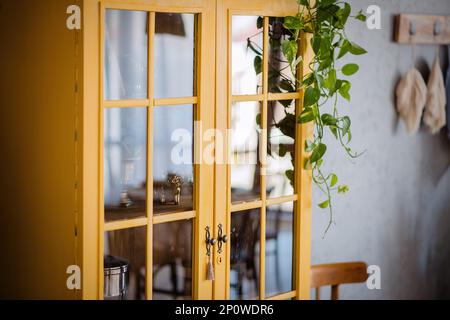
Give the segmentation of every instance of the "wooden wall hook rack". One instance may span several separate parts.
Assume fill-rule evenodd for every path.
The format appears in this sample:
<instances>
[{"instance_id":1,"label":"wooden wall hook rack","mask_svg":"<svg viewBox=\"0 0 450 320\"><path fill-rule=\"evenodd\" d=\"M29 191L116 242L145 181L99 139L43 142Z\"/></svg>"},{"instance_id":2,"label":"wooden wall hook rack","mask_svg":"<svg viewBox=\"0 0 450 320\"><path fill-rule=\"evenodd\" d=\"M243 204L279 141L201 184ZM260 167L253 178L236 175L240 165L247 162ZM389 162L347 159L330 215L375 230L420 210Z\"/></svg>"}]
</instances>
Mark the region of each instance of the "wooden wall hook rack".
<instances>
[{"instance_id":1,"label":"wooden wall hook rack","mask_svg":"<svg viewBox=\"0 0 450 320\"><path fill-rule=\"evenodd\" d=\"M396 28L395 41L399 43L408 44L450 44L450 16L425 15L407 14L401 14L396 17Z\"/></svg>"}]
</instances>

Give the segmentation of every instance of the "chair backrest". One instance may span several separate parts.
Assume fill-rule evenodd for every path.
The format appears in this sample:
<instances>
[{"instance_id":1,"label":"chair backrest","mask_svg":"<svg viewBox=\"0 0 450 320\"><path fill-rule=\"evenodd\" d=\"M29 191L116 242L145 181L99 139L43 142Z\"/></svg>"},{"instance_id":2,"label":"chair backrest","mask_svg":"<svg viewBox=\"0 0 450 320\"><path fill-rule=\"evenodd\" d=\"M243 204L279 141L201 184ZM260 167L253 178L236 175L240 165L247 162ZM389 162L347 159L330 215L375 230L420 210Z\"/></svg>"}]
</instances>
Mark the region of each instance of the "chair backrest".
<instances>
[{"instance_id":1,"label":"chair backrest","mask_svg":"<svg viewBox=\"0 0 450 320\"><path fill-rule=\"evenodd\" d=\"M366 281L368 277L366 263L362 262L348 262L346 263L340 263L316 265L311 267L311 288L316 288L316 300L320 300L320 287L327 286L331 286L331 300L338 300L339 296L339 285L344 284L357 283L361 283Z\"/></svg>"}]
</instances>

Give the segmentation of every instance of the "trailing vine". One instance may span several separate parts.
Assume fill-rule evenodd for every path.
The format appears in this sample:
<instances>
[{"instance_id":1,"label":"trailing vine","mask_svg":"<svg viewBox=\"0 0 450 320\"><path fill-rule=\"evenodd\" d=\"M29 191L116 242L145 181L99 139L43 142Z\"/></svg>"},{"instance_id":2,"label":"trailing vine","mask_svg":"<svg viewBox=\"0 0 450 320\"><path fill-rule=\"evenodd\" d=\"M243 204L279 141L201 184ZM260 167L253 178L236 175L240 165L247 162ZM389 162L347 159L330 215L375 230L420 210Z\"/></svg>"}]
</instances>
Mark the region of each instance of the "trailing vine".
<instances>
[{"instance_id":1,"label":"trailing vine","mask_svg":"<svg viewBox=\"0 0 450 320\"><path fill-rule=\"evenodd\" d=\"M335 0L292 0L297 2L299 6L298 15L285 17L280 23L280 18L269 18L269 35L271 55L271 60L269 64L269 86L270 92L293 92L300 88L304 90L303 110L298 119L288 111L291 101L279 101L285 108L286 117L280 121L274 124L282 133L293 138L295 134L295 123L313 123L315 128L313 139L305 142L305 151L311 154L304 164L305 168L312 170L313 182L325 196L325 200L318 207L329 210L329 222L325 230L326 234L334 222L332 196L337 193L344 194L348 192L349 188L346 184L338 184L338 176L334 173L326 173L323 169L324 157L327 151L327 146L323 140L327 133L335 137L345 153L352 159L359 157L361 154L353 152L349 145L352 139L350 117L340 113L342 101L350 102L351 82L346 78L358 72L359 66L354 63L345 64L342 68L336 68L336 61L349 54L354 55L361 55L367 53L364 49L349 39L344 31L349 17L364 22L366 18L362 11L351 17L351 7L348 2ZM314 59L307 65L303 65L304 61L298 55L300 37L302 33L311 35L311 45L314 52ZM256 53L254 64L256 74L262 73L262 51L250 37L248 43L248 48ZM294 75L301 65L305 74L302 79L285 76L286 67L280 67L285 63ZM288 152L286 146L281 145L279 149L279 156L283 157L289 154L294 164L294 152ZM294 174L292 170L288 170L285 174L293 185ZM263 27L263 18L258 18L258 27L261 31ZM283 54L278 57L273 53L278 51ZM272 151L268 150L270 156Z\"/></svg>"}]
</instances>

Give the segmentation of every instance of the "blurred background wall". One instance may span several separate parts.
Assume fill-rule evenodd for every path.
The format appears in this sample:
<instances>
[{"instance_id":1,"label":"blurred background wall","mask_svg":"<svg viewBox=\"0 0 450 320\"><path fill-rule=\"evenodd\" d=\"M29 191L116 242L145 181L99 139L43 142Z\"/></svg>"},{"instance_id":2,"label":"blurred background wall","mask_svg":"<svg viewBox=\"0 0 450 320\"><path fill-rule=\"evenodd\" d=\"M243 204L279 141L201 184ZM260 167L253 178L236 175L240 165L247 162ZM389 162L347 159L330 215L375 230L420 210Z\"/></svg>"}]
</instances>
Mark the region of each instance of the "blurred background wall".
<instances>
[{"instance_id":1,"label":"blurred background wall","mask_svg":"<svg viewBox=\"0 0 450 320\"><path fill-rule=\"evenodd\" d=\"M399 13L408 13L450 15L450 0L349 0L356 12L371 5L377 5L381 8L382 30L369 30L364 24L352 21L347 31L349 37L369 51L369 55L343 58L341 63L347 63L352 60L360 64L361 70L352 79L352 103L342 103L341 112L351 115L353 122L353 150L367 152L354 163L333 148L329 148L327 169L338 173L341 182L350 185L350 194L335 197L335 211L336 225L322 238L328 221L328 211L317 208L317 204L324 200L322 195L314 189L312 257L313 264L333 262L362 260L381 268L381 290L368 290L365 285L342 286L341 299L413 299L450 298L450 177L450 140L445 129L438 135L432 136L423 127L415 136L408 136L403 123L399 121L395 107L395 89L398 82L413 64L420 70L426 82L437 50L437 46L416 46L416 61L412 61L412 47L393 43L394 16ZM440 54L443 71L448 65L447 47L440 47ZM326 290L321 296L329 296ZM336 144L330 140L330 145Z\"/></svg>"}]
</instances>

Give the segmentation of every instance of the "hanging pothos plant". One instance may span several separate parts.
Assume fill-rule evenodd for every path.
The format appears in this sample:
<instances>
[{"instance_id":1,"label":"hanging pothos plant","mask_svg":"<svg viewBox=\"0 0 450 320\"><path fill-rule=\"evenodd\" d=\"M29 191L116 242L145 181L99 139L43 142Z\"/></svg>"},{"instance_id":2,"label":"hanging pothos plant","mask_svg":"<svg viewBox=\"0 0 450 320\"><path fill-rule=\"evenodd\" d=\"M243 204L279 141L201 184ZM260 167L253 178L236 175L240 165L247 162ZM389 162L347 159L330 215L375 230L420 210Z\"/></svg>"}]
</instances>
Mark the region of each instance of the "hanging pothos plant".
<instances>
[{"instance_id":1,"label":"hanging pothos plant","mask_svg":"<svg viewBox=\"0 0 450 320\"><path fill-rule=\"evenodd\" d=\"M297 119L289 109L292 101L278 101L285 109L285 116L282 120L274 122L270 125L278 129L284 134L292 138L295 138L295 122L306 123L313 122L315 128L313 140L306 140L305 151L311 153L310 157L304 163L305 168L312 170L314 184L325 194L325 200L319 204L320 208L329 210L329 221L325 233L329 230L334 221L333 215L332 194L345 194L349 189L347 185L338 184L338 176L334 173L325 173L322 168L324 156L327 150L327 146L324 141L324 137L328 133L335 137L346 154L352 158L358 158L360 154L353 152L349 145L352 138L350 116L340 114L341 104L350 101L351 82L342 76L348 77L358 72L359 66L354 63L345 64L342 68L336 68L336 61L348 54L355 55L363 55L367 51L349 39L344 31L349 17L365 22L366 18L362 11L351 17L351 7L348 2L335 0L291 0L297 2L299 6L299 11L297 15L283 18L269 18L269 39L270 43L269 74L269 92L293 92L300 88L304 90L303 111ZM303 62L302 57L298 57L300 37L301 33L310 34L314 58L308 65L302 65L305 74L302 79L286 76L285 64L294 76L298 68ZM248 48L256 54L254 65L256 74L262 73L262 50L253 39L248 38ZM293 164L295 162L293 150L281 144L278 153L280 157L290 156ZM284 173L293 185L294 175L291 169ZM258 28L262 33L263 23L262 16L258 21ZM268 155L272 154L273 150L268 150ZM260 123L260 115L256 121Z\"/></svg>"}]
</instances>

